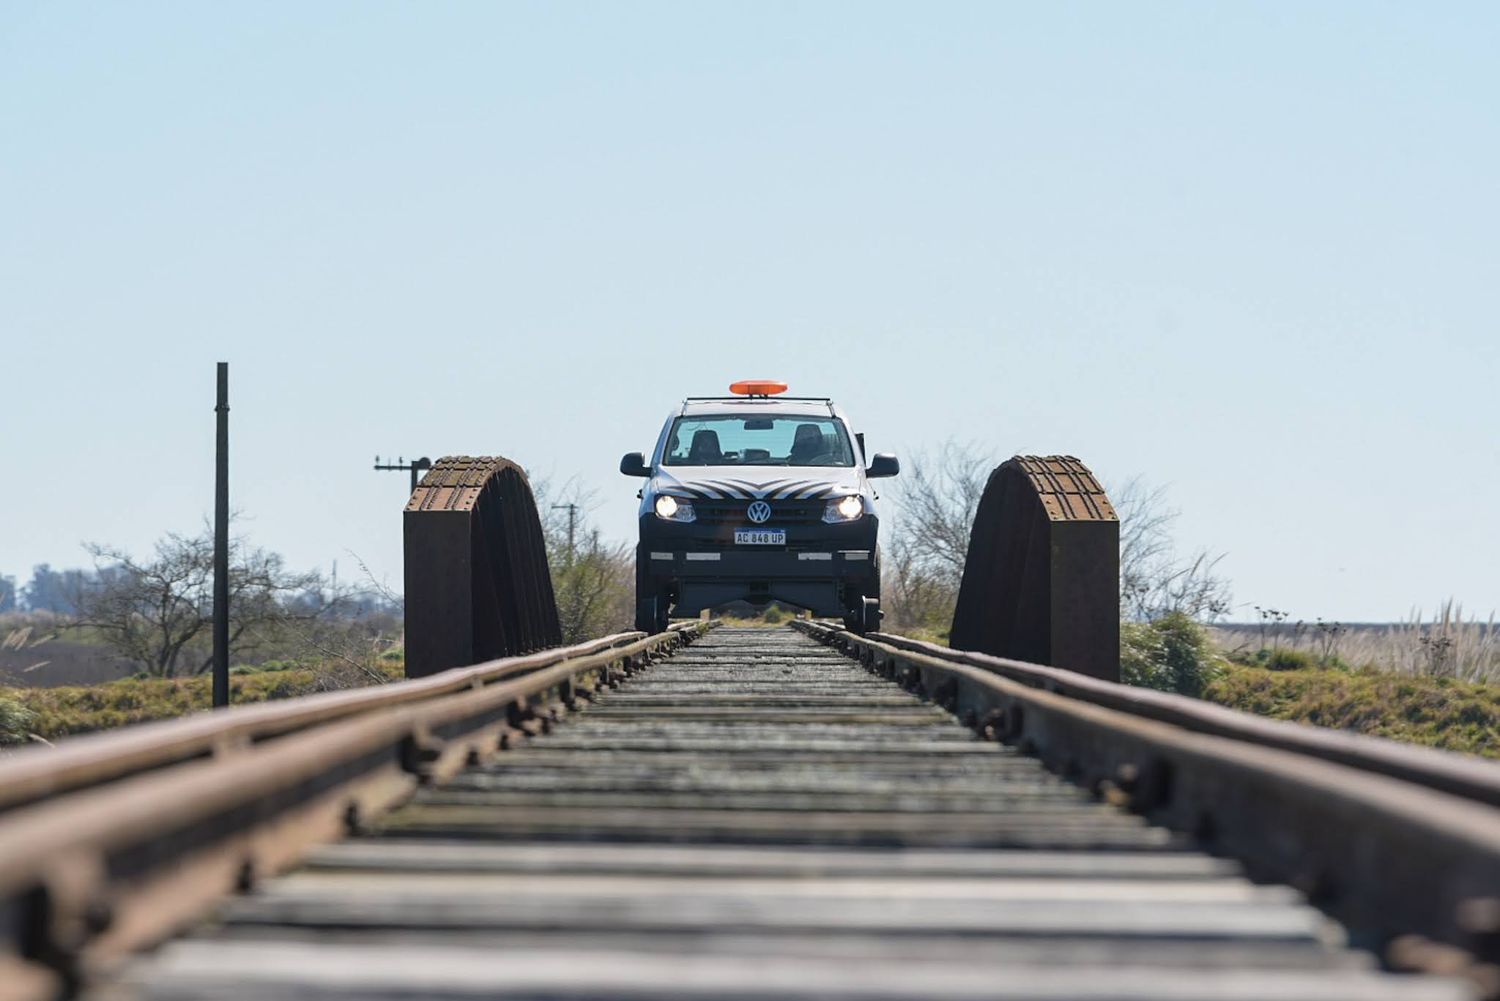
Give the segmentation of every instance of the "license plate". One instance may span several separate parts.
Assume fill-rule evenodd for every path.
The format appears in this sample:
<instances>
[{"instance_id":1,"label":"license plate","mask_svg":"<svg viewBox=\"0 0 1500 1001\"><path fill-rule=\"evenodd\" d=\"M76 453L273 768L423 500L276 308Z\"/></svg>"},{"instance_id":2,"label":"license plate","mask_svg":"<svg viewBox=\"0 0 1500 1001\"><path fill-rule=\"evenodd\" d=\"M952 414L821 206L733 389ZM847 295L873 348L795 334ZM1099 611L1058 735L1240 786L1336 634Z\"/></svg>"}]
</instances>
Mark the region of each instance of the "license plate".
<instances>
[{"instance_id":1,"label":"license plate","mask_svg":"<svg viewBox=\"0 0 1500 1001\"><path fill-rule=\"evenodd\" d=\"M786 545L786 530L762 530L736 529L735 534L735 544L740 545Z\"/></svg>"}]
</instances>

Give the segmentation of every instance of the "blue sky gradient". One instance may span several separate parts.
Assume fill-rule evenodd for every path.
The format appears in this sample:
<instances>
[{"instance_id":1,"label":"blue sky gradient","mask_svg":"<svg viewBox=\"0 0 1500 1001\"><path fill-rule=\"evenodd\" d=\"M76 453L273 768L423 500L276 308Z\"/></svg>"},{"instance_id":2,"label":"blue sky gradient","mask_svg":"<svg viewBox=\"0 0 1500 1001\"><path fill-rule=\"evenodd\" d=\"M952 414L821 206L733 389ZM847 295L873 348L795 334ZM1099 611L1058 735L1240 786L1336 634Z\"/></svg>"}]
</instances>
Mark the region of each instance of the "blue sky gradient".
<instances>
[{"instance_id":1,"label":"blue sky gradient","mask_svg":"<svg viewBox=\"0 0 1500 1001\"><path fill-rule=\"evenodd\" d=\"M1137 4L56 4L0 1L0 351L5 366L0 571L25 577L33 563L82 564L84 539L144 549L166 529L192 530L212 505L212 363L231 361L235 502L253 539L303 567L359 558L399 587L402 477L368 470L374 453L505 453L555 481L577 476L598 491L597 523L619 539L632 534L636 484L614 473L620 452L649 446L673 400L764 375L840 400L878 449L907 453L955 437L995 451L1076 453L1111 483L1139 475L1171 489L1181 547L1221 550L1238 600L1336 620L1391 619L1451 595L1478 612L1500 607L1500 346L1500 7L1487 3Z\"/></svg>"}]
</instances>

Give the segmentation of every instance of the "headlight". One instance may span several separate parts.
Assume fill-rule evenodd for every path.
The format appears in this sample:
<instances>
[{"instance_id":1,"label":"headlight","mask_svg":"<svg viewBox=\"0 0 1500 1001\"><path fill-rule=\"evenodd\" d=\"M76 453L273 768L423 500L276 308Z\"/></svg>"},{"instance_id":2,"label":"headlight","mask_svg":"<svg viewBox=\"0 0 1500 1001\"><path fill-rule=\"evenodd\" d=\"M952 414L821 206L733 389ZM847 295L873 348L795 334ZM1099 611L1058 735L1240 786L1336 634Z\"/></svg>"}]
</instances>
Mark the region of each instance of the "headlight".
<instances>
[{"instance_id":1,"label":"headlight","mask_svg":"<svg viewBox=\"0 0 1500 1001\"><path fill-rule=\"evenodd\" d=\"M687 523L695 521L696 517L692 503L688 500L667 495L660 495L655 500L654 509L657 516L664 520Z\"/></svg>"},{"instance_id":2,"label":"headlight","mask_svg":"<svg viewBox=\"0 0 1500 1001\"><path fill-rule=\"evenodd\" d=\"M840 499L828 501L822 520L826 523L850 522L859 519L864 513L864 506L860 496L851 495Z\"/></svg>"}]
</instances>

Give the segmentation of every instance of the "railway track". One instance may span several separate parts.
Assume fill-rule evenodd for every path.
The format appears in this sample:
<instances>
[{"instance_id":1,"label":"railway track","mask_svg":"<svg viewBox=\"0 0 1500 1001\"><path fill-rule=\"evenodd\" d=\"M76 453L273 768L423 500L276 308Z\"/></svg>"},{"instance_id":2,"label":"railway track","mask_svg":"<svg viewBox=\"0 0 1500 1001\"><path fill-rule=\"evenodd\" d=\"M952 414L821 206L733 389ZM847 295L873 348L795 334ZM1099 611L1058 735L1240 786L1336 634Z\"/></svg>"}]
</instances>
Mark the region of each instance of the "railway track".
<instances>
[{"instance_id":1,"label":"railway track","mask_svg":"<svg viewBox=\"0 0 1500 1001\"><path fill-rule=\"evenodd\" d=\"M389 739L323 738L322 782L355 836L316 848L282 876L295 851L239 871L243 891L222 900L208 921L193 924L185 908L173 926L186 934L137 959L123 946L103 950L61 982L96 999L275 998L1139 998L1446 999L1479 997L1485 988L1483 956L1424 938L1405 941L1413 964L1453 975L1391 974L1365 946L1391 941L1377 921L1336 921L1308 899L1332 897L1315 881L1299 890L1262 878L1272 852L1225 857L1238 842L1198 821L1177 822L1170 804L1195 800L1194 783L1223 779L1158 749L1135 770L1099 764L1121 712L1002 678L978 668L804 624L800 630L715 629L688 646L628 643L440 697L444 710L382 708L331 724L347 730L407 711ZM1127 717L1132 740L1187 741L1204 757L1230 738ZM390 747L403 773L421 777L381 800L402 807L377 819L369 777L386 775ZM1339 768L1374 787L1423 792L1411 783L1308 757L1304 769ZM1467 823L1495 819L1493 805L1435 793ZM1432 877L1431 864L1385 856L1393 883ZM116 904L146 890L135 877L101 883ZM1457 893L1486 891L1489 870L1467 869ZM282 732L263 746L291 757L292 742L320 736ZM123 843L98 849L106 872L128 853ZM241 860L249 848L233 840L212 850ZM1421 824L1410 821L1435 852L1448 844ZM1062 724L1075 716L1096 727L1089 739ZM1161 790L1160 761L1169 760L1173 791ZM1390 849L1350 834L1361 852ZM1071 740L1070 761L1056 761L1061 739ZM17 814L67 807L45 801Z\"/></svg>"}]
</instances>

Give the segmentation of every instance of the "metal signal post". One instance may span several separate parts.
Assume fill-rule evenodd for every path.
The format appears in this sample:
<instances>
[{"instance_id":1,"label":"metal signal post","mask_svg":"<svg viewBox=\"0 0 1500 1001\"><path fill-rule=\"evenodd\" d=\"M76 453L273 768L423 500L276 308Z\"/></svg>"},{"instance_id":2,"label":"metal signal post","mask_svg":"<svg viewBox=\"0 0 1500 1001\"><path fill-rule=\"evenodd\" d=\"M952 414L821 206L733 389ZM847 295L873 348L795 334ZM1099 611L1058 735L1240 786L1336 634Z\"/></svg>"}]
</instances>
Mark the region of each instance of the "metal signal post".
<instances>
[{"instance_id":1,"label":"metal signal post","mask_svg":"<svg viewBox=\"0 0 1500 1001\"><path fill-rule=\"evenodd\" d=\"M575 561L575 536L578 505L573 503L553 504L552 509L566 509L568 513L568 563L570 567Z\"/></svg>"},{"instance_id":2,"label":"metal signal post","mask_svg":"<svg viewBox=\"0 0 1500 1001\"><path fill-rule=\"evenodd\" d=\"M215 511L214 534L213 626L212 703L215 708L229 705L229 650L228 490L228 364L220 361L217 366Z\"/></svg>"},{"instance_id":3,"label":"metal signal post","mask_svg":"<svg viewBox=\"0 0 1500 1001\"><path fill-rule=\"evenodd\" d=\"M382 464L380 456L376 455L373 468L377 471L410 471L410 486L412 493L416 490L420 480L421 472L430 469L433 462L427 457L416 459L410 463L406 463L403 457L399 457L394 464Z\"/></svg>"}]
</instances>

